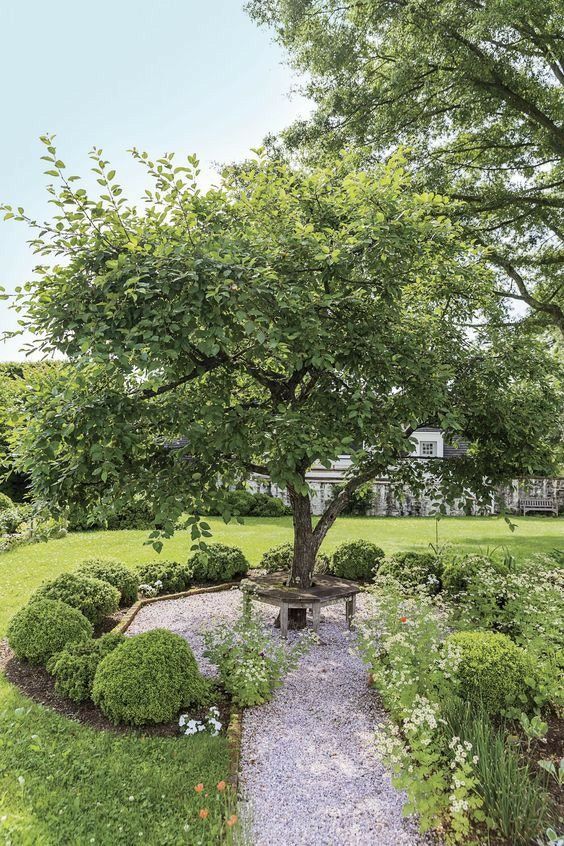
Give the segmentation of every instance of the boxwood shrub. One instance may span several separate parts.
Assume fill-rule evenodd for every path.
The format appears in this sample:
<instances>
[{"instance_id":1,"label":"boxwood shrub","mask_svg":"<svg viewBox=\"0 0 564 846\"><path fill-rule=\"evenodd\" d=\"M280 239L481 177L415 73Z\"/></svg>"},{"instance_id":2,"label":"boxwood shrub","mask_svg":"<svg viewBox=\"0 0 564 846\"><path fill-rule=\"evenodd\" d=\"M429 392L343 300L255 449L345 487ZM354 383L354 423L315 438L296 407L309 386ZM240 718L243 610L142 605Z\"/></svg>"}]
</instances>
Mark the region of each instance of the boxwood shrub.
<instances>
[{"instance_id":1,"label":"boxwood shrub","mask_svg":"<svg viewBox=\"0 0 564 846\"><path fill-rule=\"evenodd\" d=\"M290 570L293 562L293 545L290 543L283 543L267 550L263 555L259 564L259 567L269 573ZM323 553L319 553L316 559L315 571L319 573L324 573L328 571L330 567L330 561L329 557Z\"/></svg>"},{"instance_id":2,"label":"boxwood shrub","mask_svg":"<svg viewBox=\"0 0 564 846\"><path fill-rule=\"evenodd\" d=\"M39 587L32 599L37 597L60 600L79 610L96 626L107 616L115 612L119 606L120 594L118 590L106 581L75 573L65 573Z\"/></svg>"},{"instance_id":3,"label":"boxwood shrub","mask_svg":"<svg viewBox=\"0 0 564 846\"><path fill-rule=\"evenodd\" d=\"M509 568L505 563L483 555L466 555L445 564L441 579L444 590L453 596L467 590L470 583L480 572L491 572L501 575L507 575Z\"/></svg>"},{"instance_id":4,"label":"boxwood shrub","mask_svg":"<svg viewBox=\"0 0 564 846\"><path fill-rule=\"evenodd\" d=\"M228 581L238 576L245 575L249 568L249 564L241 549L237 547L228 546L220 543L208 544L207 549L196 553L187 561L192 580L196 582L219 582Z\"/></svg>"},{"instance_id":5,"label":"boxwood shrub","mask_svg":"<svg viewBox=\"0 0 564 846\"><path fill-rule=\"evenodd\" d=\"M190 567L186 564L181 564L174 561L162 560L156 560L145 564L139 565L135 572L135 576L138 586L147 585L156 586L156 594L162 594L175 593L184 591L190 586L191 580Z\"/></svg>"},{"instance_id":6,"label":"boxwood shrub","mask_svg":"<svg viewBox=\"0 0 564 846\"><path fill-rule=\"evenodd\" d=\"M384 559L379 567L379 575L392 577L408 590L413 590L419 586L424 586L432 593L437 593L441 588L442 565L438 557L432 553L424 553L411 551L392 554Z\"/></svg>"},{"instance_id":7,"label":"boxwood shrub","mask_svg":"<svg viewBox=\"0 0 564 846\"><path fill-rule=\"evenodd\" d=\"M94 701L112 722L136 725L163 723L174 719L181 708L202 705L208 700L209 683L201 676L193 654L185 640L178 635L163 629L157 629L128 638L101 661L95 673L92 695Z\"/></svg>"},{"instance_id":8,"label":"boxwood shrub","mask_svg":"<svg viewBox=\"0 0 564 846\"><path fill-rule=\"evenodd\" d=\"M99 638L81 642L70 643L61 651L52 656L47 663L46 668L49 673L54 676L56 690L73 701L80 702L90 699L92 694L92 686L97 668L102 659L121 644L125 638L123 634L108 633Z\"/></svg>"},{"instance_id":9,"label":"boxwood shrub","mask_svg":"<svg viewBox=\"0 0 564 846\"><path fill-rule=\"evenodd\" d=\"M88 619L78 610L61 601L44 598L33 601L16 613L9 625L7 635L9 643L17 657L38 664L45 664L52 655L62 650L68 643L87 641L92 638L93 628Z\"/></svg>"},{"instance_id":10,"label":"boxwood shrub","mask_svg":"<svg viewBox=\"0 0 564 846\"><path fill-rule=\"evenodd\" d=\"M366 581L374 577L384 556L384 551L373 543L363 540L357 540L341 544L333 554L331 562L331 572L336 576L347 579Z\"/></svg>"},{"instance_id":11,"label":"boxwood shrub","mask_svg":"<svg viewBox=\"0 0 564 846\"><path fill-rule=\"evenodd\" d=\"M77 571L78 574L102 580L114 586L120 593L120 605L131 605L136 601L138 584L136 576L125 564L114 558L94 558L85 560L81 563Z\"/></svg>"},{"instance_id":12,"label":"boxwood shrub","mask_svg":"<svg viewBox=\"0 0 564 846\"><path fill-rule=\"evenodd\" d=\"M270 573L278 571L287 570L291 568L293 557L293 547L291 543L284 543L267 549L260 560L259 567Z\"/></svg>"},{"instance_id":13,"label":"boxwood shrub","mask_svg":"<svg viewBox=\"0 0 564 846\"><path fill-rule=\"evenodd\" d=\"M502 713L510 708L516 707L521 711L526 710L535 687L535 671L529 655L505 635L498 633L478 631L463 631L451 635L446 639L443 648L445 655L451 656L454 691L464 700L493 715Z\"/></svg>"}]
</instances>

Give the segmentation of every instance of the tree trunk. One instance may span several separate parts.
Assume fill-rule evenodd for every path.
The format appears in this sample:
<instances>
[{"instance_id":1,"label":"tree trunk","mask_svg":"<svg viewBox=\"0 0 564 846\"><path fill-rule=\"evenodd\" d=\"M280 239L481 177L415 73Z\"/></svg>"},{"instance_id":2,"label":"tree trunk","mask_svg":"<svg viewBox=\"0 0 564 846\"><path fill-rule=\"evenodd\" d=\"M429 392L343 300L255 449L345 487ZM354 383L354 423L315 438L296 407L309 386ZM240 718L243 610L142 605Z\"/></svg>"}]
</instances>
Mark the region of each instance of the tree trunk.
<instances>
[{"instance_id":1,"label":"tree trunk","mask_svg":"<svg viewBox=\"0 0 564 846\"><path fill-rule=\"evenodd\" d=\"M293 514L294 538L294 549L290 580L290 585L304 588L311 587L316 556L319 546L313 532L311 505L309 496L298 493L293 487L289 486L288 490ZM299 609L289 609L289 624L291 628L304 628L306 624L306 611Z\"/></svg>"}]
</instances>

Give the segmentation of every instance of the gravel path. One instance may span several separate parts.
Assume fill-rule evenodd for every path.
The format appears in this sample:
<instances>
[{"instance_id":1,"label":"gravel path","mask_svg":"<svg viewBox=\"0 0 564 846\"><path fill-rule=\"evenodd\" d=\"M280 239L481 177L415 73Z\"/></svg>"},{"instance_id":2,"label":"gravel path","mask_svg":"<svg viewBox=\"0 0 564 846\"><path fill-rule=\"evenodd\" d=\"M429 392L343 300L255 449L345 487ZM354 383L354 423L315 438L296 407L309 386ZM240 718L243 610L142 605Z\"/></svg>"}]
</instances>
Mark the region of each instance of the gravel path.
<instances>
[{"instance_id":1,"label":"gravel path","mask_svg":"<svg viewBox=\"0 0 564 846\"><path fill-rule=\"evenodd\" d=\"M388 774L380 762L373 741L375 724L386 719L376 695L368 689L366 668L350 648L353 637L344 625L344 608L339 605L324 610L319 631L321 642L310 650L268 704L246 710L244 714L241 765L241 784L251 820L253 846L418 846L429 841L418 835L413 821L402 818L403 795L392 787ZM131 634L160 626L168 628L187 638L205 674L213 674L213 669L202 656L202 641L198 632L220 620L228 621L237 618L240 606L239 590L151 604L142 609L129 630ZM274 621L274 609L257 604L266 621ZM361 614L363 603L360 595L359 610Z\"/></svg>"}]
</instances>

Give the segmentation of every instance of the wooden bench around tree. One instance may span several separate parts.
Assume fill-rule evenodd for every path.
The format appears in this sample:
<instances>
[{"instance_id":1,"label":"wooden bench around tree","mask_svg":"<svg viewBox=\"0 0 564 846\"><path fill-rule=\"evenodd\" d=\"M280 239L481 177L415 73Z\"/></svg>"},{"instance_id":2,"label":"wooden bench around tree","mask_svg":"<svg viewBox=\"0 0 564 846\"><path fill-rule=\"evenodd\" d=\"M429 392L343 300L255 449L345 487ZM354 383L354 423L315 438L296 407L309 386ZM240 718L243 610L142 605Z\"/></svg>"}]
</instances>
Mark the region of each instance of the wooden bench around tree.
<instances>
[{"instance_id":1,"label":"wooden bench around tree","mask_svg":"<svg viewBox=\"0 0 564 846\"><path fill-rule=\"evenodd\" d=\"M360 591L360 587L354 582L327 575L314 575L314 582L310 588L289 587L285 583L288 574L282 572L250 577L241 582L241 588L254 599L280 608L280 626L282 638L287 638L289 609L312 610L313 628L317 633L320 620L321 608L333 604L344 601L347 626L352 626L356 608L356 596Z\"/></svg>"},{"instance_id":2,"label":"wooden bench around tree","mask_svg":"<svg viewBox=\"0 0 564 846\"><path fill-rule=\"evenodd\" d=\"M524 516L529 511L548 511L552 513L556 516L558 516L558 505L555 499L544 497L531 497L521 500L521 506Z\"/></svg>"}]
</instances>

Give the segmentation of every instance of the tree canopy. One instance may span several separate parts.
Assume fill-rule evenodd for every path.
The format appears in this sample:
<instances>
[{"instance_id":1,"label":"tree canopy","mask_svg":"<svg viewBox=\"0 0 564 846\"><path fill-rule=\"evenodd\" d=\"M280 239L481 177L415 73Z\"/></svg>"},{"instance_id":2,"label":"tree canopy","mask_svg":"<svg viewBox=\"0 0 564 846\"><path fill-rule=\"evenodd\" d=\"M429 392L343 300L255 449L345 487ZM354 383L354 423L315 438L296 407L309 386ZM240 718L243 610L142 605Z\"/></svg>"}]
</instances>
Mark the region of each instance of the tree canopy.
<instances>
[{"instance_id":1,"label":"tree canopy","mask_svg":"<svg viewBox=\"0 0 564 846\"><path fill-rule=\"evenodd\" d=\"M21 290L22 319L43 351L65 355L68 365L49 374L28 398L14 440L21 468L30 473L35 496L61 509L77 503L92 515L139 495L146 498L166 534L182 513L190 512L194 540L209 533L196 517L203 504L220 499L225 486L262 473L288 489L295 518L294 580L308 584L319 544L353 492L363 483L386 471L395 484L423 485L429 469L451 495L469 486L479 493L546 460L560 401L556 367L547 351L521 329L507 328L478 247L466 241L448 215L457 205L438 194L413 190L401 156L370 169L359 166L363 158L352 152L317 168L297 169L259 153L256 158L224 172L219 185L203 193L197 188L197 160L176 167L172 154L153 161L145 153L132 152L151 178L144 204L127 203L113 171L99 151L92 152L101 195L91 197L64 168L50 138L45 138L55 216L43 224L16 213L36 230L35 252L50 259ZM346 484L314 528L305 473L315 461L327 465L343 452L352 452L352 467ZM412 430L424 424L440 426L452 442L462 435L473 442L471 452L458 462L409 460Z\"/></svg>"},{"instance_id":2,"label":"tree canopy","mask_svg":"<svg viewBox=\"0 0 564 846\"><path fill-rule=\"evenodd\" d=\"M289 147L309 151L316 159L322 151L339 149L351 143L367 145L371 155L378 158L401 143L410 146L418 179L429 188L466 202L456 212L472 236L489 247L489 260L497 273L499 293L529 307L540 324L556 326L564 333L564 251L562 221L564 202L564 5L559 0L327 0L253 0L248 4L253 17L273 27L297 67L305 73L304 91L317 104L312 120L298 122L284 134Z\"/></svg>"},{"instance_id":3,"label":"tree canopy","mask_svg":"<svg viewBox=\"0 0 564 846\"><path fill-rule=\"evenodd\" d=\"M0 491L7 494L16 501L21 501L27 493L29 481L26 475L19 473L15 470L10 443L14 420L18 405L25 397L31 383L35 380L39 380L54 367L59 366L54 363L38 362L0 362Z\"/></svg>"}]
</instances>

